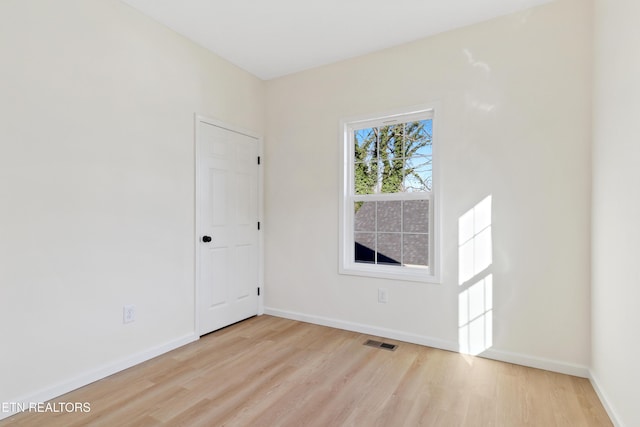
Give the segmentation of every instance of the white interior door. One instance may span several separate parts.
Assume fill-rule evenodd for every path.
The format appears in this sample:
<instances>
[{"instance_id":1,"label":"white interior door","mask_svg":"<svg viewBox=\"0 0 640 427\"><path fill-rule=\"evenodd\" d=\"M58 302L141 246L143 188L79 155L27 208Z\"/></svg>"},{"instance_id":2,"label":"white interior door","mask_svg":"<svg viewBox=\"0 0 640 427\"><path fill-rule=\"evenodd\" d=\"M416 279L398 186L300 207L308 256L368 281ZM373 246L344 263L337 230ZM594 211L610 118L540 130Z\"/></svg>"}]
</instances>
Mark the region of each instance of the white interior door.
<instances>
[{"instance_id":1,"label":"white interior door","mask_svg":"<svg viewBox=\"0 0 640 427\"><path fill-rule=\"evenodd\" d=\"M198 333L202 335L258 314L258 270L259 257L258 228L258 139L197 119L197 211L197 279Z\"/></svg>"}]
</instances>

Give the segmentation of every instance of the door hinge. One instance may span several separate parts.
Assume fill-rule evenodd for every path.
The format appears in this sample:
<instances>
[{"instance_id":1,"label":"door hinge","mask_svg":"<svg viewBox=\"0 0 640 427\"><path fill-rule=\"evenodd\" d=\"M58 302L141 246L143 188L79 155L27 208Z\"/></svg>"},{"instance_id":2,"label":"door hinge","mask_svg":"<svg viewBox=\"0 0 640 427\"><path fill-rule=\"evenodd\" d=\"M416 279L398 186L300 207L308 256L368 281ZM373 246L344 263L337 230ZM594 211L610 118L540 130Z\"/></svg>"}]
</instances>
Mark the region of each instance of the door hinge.
<instances>
[{"instance_id":1,"label":"door hinge","mask_svg":"<svg viewBox=\"0 0 640 427\"><path fill-rule=\"evenodd\" d=\"M260 287L257 287L257 295L260 296Z\"/></svg>"},{"instance_id":2,"label":"door hinge","mask_svg":"<svg viewBox=\"0 0 640 427\"><path fill-rule=\"evenodd\" d=\"M260 230L261 228L261 223L259 222L257 222L257 229Z\"/></svg>"},{"instance_id":3,"label":"door hinge","mask_svg":"<svg viewBox=\"0 0 640 427\"><path fill-rule=\"evenodd\" d=\"M259 155L257 158L257 164L260 165L261 163L261 158Z\"/></svg>"}]
</instances>

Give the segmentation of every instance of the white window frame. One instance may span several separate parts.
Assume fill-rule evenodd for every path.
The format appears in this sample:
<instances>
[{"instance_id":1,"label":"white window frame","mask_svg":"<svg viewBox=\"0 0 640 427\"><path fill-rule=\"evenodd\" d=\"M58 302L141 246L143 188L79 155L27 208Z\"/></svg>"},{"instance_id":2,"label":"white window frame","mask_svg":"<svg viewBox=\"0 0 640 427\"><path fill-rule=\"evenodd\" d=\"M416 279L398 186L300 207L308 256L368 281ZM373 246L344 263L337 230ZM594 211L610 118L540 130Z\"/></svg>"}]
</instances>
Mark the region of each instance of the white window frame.
<instances>
[{"instance_id":1,"label":"white window frame","mask_svg":"<svg viewBox=\"0 0 640 427\"><path fill-rule=\"evenodd\" d=\"M436 117L437 105L427 104L378 114L348 118L340 121L339 141L342 170L341 169L339 220L339 273L342 274L428 283L440 283L440 205L438 149L436 130L439 126ZM394 121L406 122L432 119L432 190L428 192L417 192L363 195L356 195L354 181L354 131L365 128L388 125ZM365 199L369 201L416 200L429 200L429 267L396 266L355 262L354 235L354 218L353 203Z\"/></svg>"}]
</instances>

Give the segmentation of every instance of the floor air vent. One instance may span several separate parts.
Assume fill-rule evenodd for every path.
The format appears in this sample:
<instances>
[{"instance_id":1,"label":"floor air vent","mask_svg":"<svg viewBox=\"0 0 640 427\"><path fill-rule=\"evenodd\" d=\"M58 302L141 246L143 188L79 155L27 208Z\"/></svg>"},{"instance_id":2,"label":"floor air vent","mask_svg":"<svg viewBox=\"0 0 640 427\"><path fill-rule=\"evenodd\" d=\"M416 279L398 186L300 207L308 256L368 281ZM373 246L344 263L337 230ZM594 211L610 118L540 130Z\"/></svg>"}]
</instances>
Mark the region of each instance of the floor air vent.
<instances>
[{"instance_id":1,"label":"floor air vent","mask_svg":"<svg viewBox=\"0 0 640 427\"><path fill-rule=\"evenodd\" d=\"M398 346L396 345L382 342L373 340L367 340L364 344L364 345L376 348L380 348L392 351L395 351Z\"/></svg>"}]
</instances>

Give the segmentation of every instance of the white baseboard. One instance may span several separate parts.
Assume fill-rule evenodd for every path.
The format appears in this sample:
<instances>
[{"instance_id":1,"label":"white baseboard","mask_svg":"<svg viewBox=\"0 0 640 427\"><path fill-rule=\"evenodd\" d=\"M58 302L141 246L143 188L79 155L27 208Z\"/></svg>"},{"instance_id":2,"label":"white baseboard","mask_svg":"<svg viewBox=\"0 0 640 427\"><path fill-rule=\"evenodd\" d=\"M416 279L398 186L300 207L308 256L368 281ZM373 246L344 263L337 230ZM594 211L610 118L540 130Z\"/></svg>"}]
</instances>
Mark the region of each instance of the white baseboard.
<instances>
[{"instance_id":1,"label":"white baseboard","mask_svg":"<svg viewBox=\"0 0 640 427\"><path fill-rule=\"evenodd\" d=\"M457 352L458 350L458 344L442 340L430 338L415 334L384 328L376 327L364 324L350 322L318 316L276 309L265 307L264 314L325 326L361 333L374 336L383 337L416 344Z\"/></svg>"},{"instance_id":2,"label":"white baseboard","mask_svg":"<svg viewBox=\"0 0 640 427\"><path fill-rule=\"evenodd\" d=\"M460 352L458 343L401 331L367 325L301 313L265 307L264 312L266 314L289 319L372 335L436 348L456 352ZM515 353L508 352L496 349L489 349L477 356L481 357L544 370L586 378L590 377L588 367Z\"/></svg>"},{"instance_id":3,"label":"white baseboard","mask_svg":"<svg viewBox=\"0 0 640 427\"><path fill-rule=\"evenodd\" d=\"M585 366L556 361L554 360L504 351L496 349L489 349L478 355L480 357L530 367L583 378L588 378L589 374L589 369Z\"/></svg>"},{"instance_id":4,"label":"white baseboard","mask_svg":"<svg viewBox=\"0 0 640 427\"><path fill-rule=\"evenodd\" d=\"M47 388L34 393L16 398L11 401L17 403L38 402L45 402L77 389L146 361L200 339L196 334L190 334L164 344L144 351L80 374L72 379ZM17 412L4 412L0 411L0 420L14 415Z\"/></svg>"},{"instance_id":5,"label":"white baseboard","mask_svg":"<svg viewBox=\"0 0 640 427\"><path fill-rule=\"evenodd\" d=\"M606 395L600 386L596 376L594 375L592 371L589 371L589 379L598 397L606 411L611 421L615 427L624 427L624 425L611 405L609 399L607 399Z\"/></svg>"}]
</instances>

